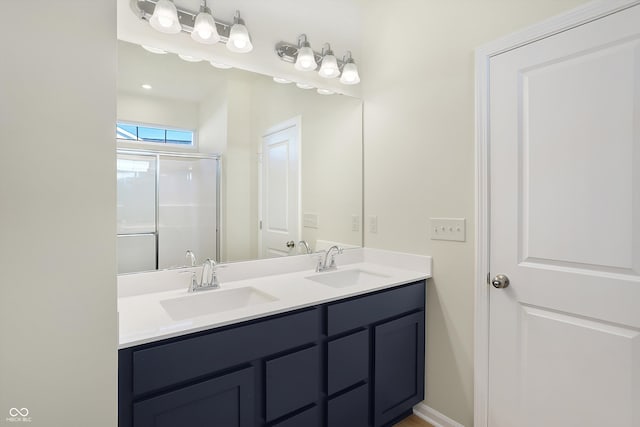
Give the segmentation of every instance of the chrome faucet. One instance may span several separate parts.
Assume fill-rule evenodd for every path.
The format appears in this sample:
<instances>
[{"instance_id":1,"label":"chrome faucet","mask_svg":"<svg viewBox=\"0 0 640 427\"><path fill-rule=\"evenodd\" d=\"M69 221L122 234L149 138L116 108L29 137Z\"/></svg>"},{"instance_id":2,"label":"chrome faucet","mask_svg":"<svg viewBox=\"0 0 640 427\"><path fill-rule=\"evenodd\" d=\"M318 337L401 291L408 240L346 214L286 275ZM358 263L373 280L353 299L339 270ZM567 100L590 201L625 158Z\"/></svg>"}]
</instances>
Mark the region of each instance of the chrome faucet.
<instances>
[{"instance_id":1,"label":"chrome faucet","mask_svg":"<svg viewBox=\"0 0 640 427\"><path fill-rule=\"evenodd\" d=\"M190 267L195 267L196 263L196 258L194 252L190 250L187 250L185 256L185 257L187 261L187 266Z\"/></svg>"},{"instance_id":2,"label":"chrome faucet","mask_svg":"<svg viewBox=\"0 0 640 427\"><path fill-rule=\"evenodd\" d=\"M329 271L337 269L337 266L335 262L335 256L343 253L343 249L336 245L333 245L328 249L324 255L324 261L320 255L318 262L316 266L316 272L320 272ZM331 253L335 251L335 254Z\"/></svg>"},{"instance_id":3,"label":"chrome faucet","mask_svg":"<svg viewBox=\"0 0 640 427\"><path fill-rule=\"evenodd\" d=\"M306 250L306 254L311 254L312 252L312 251L307 241L303 240L302 240L297 244L300 246L304 246L305 250Z\"/></svg>"},{"instance_id":4,"label":"chrome faucet","mask_svg":"<svg viewBox=\"0 0 640 427\"><path fill-rule=\"evenodd\" d=\"M216 269L217 263L213 260L208 258L203 264L202 269L200 282L199 284L196 278L194 271L192 275L191 285L188 292L195 292L205 290L216 289L220 288L220 284L217 276Z\"/></svg>"}]
</instances>

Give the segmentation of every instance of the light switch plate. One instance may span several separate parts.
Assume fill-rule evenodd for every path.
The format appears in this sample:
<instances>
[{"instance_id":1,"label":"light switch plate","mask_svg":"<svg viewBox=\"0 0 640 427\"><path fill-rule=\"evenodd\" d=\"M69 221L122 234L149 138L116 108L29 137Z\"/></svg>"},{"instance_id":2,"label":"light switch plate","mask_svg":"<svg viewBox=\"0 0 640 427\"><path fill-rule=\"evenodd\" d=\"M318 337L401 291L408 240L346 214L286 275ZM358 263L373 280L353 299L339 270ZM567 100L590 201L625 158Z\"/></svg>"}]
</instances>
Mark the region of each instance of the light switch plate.
<instances>
[{"instance_id":1,"label":"light switch plate","mask_svg":"<svg viewBox=\"0 0 640 427\"><path fill-rule=\"evenodd\" d=\"M430 218L430 230L431 240L440 240L459 241L464 242L466 239L465 218Z\"/></svg>"},{"instance_id":2,"label":"light switch plate","mask_svg":"<svg viewBox=\"0 0 640 427\"><path fill-rule=\"evenodd\" d=\"M304 213L303 216L303 227L310 228L318 229L319 227L319 215L314 213Z\"/></svg>"}]
</instances>

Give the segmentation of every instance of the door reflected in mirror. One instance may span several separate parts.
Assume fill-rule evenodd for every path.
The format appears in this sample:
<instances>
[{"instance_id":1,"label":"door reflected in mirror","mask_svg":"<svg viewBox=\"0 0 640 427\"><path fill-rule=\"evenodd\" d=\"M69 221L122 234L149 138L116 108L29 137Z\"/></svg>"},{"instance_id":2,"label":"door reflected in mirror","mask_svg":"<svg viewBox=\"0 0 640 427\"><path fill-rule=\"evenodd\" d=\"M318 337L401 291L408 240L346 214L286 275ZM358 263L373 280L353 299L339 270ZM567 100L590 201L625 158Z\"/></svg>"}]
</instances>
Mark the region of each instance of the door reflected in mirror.
<instances>
[{"instance_id":1,"label":"door reflected in mirror","mask_svg":"<svg viewBox=\"0 0 640 427\"><path fill-rule=\"evenodd\" d=\"M315 90L300 89L294 84L278 84L270 77L236 69L218 70L206 62L188 63L171 54L158 55L147 52L140 46L120 41L118 45L118 85L117 122L193 131L194 145L173 144L167 139L157 142L118 139L118 149L215 155L219 157L219 183L207 182L207 188L217 188L216 192L201 192L207 200L189 201L210 210L197 210L197 219L189 209L173 209L171 228L175 230L202 227L215 230L214 235L163 236L163 223L156 224L155 242L147 241L152 227L150 220L158 209L158 194L145 187L138 198L151 205L134 209L119 209L119 241L126 242L119 254L119 262L126 266L126 272L147 270L151 267L169 268L187 265L183 254L193 249L200 263L208 258L229 262L307 253L303 240L314 252L337 244L346 248L362 246L362 100L341 95L321 95ZM133 224L142 217L145 221L145 236L139 248L131 246L132 239L122 224ZM175 255L170 262L159 265L156 261L166 252ZM160 165L158 175L162 177L164 168ZM193 180L202 180L201 175L193 175ZM135 197L127 187L127 197ZM143 260L136 266L134 257ZM206 183L193 183L200 188Z\"/></svg>"}]
</instances>

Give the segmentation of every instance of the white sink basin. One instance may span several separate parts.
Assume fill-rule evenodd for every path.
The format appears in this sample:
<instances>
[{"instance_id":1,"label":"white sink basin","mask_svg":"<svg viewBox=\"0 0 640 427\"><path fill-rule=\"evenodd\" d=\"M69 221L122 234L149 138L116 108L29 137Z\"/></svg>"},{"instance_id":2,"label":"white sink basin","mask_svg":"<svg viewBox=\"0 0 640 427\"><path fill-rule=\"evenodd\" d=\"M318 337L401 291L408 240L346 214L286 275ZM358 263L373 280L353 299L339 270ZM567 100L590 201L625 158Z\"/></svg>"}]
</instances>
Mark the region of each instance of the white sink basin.
<instances>
[{"instance_id":1,"label":"white sink basin","mask_svg":"<svg viewBox=\"0 0 640 427\"><path fill-rule=\"evenodd\" d=\"M224 290L225 289L203 291L185 296L172 299L162 300L160 304L173 320L180 320L217 313L275 301L278 299L252 287L243 287L234 289Z\"/></svg>"},{"instance_id":2,"label":"white sink basin","mask_svg":"<svg viewBox=\"0 0 640 427\"><path fill-rule=\"evenodd\" d=\"M329 286L336 288L340 288L354 286L371 284L377 282L384 278L388 278L389 276L365 270L357 269L351 269L347 270L341 270L325 273L321 273L311 276L305 278Z\"/></svg>"}]
</instances>

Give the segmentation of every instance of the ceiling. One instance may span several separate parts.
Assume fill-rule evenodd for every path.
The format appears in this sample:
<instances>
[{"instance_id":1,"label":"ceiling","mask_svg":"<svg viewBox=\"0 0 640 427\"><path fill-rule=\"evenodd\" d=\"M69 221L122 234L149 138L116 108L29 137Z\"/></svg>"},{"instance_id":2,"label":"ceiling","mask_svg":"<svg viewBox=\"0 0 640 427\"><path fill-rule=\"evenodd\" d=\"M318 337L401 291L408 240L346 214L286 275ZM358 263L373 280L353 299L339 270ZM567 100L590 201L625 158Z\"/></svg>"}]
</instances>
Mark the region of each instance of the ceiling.
<instances>
[{"instance_id":1,"label":"ceiling","mask_svg":"<svg viewBox=\"0 0 640 427\"><path fill-rule=\"evenodd\" d=\"M144 44L161 48L173 52L199 56L209 60L214 59L242 69L272 76L277 76L334 90L340 93L355 96L360 96L360 85L350 86L341 85L336 79L323 79L313 72L302 72L294 70L293 65L280 60L274 52L275 44L280 41L295 43L299 34L305 33L315 51L320 51L323 43L329 42L337 57L341 57L347 50L351 51L356 62L360 59L361 47L361 11L365 0L208 0L208 5L212 10L215 18L225 22L232 22L235 11L239 10L242 18L250 32L254 47L253 51L247 54L230 53L221 43L212 46L196 43L185 33L174 35L166 35L153 30L146 22L138 19L131 9L130 0L117 0L118 10L118 39L138 44ZM200 0L174 0L178 7L194 11L199 10Z\"/></svg>"}]
</instances>

